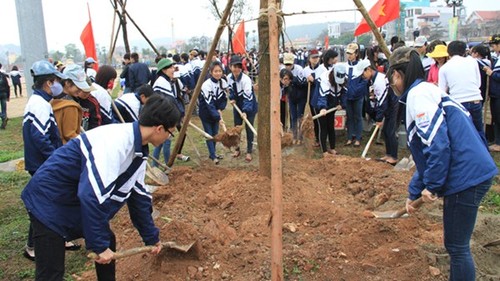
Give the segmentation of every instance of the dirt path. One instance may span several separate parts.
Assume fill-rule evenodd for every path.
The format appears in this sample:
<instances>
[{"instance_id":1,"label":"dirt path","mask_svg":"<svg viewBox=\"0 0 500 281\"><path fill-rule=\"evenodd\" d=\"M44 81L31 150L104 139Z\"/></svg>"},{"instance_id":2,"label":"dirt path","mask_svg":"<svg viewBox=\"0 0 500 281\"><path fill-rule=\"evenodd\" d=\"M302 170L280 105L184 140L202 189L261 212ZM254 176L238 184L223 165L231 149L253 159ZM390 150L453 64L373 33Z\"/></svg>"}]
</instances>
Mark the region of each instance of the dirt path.
<instances>
[{"instance_id":1,"label":"dirt path","mask_svg":"<svg viewBox=\"0 0 500 281\"><path fill-rule=\"evenodd\" d=\"M11 86L11 91L10 102L7 103L7 109L8 117L11 118L19 117L23 116L24 112L24 109L28 99L27 96L28 92L26 91L26 87L24 83L23 82L22 87L23 96L21 97L18 96L16 99L13 88Z\"/></svg>"}]
</instances>

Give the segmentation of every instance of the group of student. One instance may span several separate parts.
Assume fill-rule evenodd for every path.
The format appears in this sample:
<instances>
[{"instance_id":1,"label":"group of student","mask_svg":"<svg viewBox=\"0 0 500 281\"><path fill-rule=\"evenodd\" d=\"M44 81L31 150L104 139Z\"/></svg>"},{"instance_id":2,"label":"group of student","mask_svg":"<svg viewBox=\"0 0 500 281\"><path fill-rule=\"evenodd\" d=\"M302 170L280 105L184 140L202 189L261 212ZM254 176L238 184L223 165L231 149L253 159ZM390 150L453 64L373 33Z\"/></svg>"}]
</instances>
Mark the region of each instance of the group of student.
<instances>
[{"instance_id":1,"label":"group of student","mask_svg":"<svg viewBox=\"0 0 500 281\"><path fill-rule=\"evenodd\" d=\"M158 146L171 136L171 132L180 120L180 112L173 102L159 95L152 96L142 106L138 120L130 123L110 124L87 129L85 133L81 130L84 107L76 102L91 96L100 100L98 91L102 90L109 97L108 92L99 84L114 85L116 71L110 66L101 66L96 73L95 82L91 81L83 68L75 64L67 64L61 72L50 62L43 60L34 63L30 70L34 84L32 94L26 105L23 123L23 136L25 149L25 168L32 176L21 196L30 216L30 229L24 256L36 262L36 280L63 280L65 250L77 250L81 246L70 241L84 236L87 249L97 253L96 270L98 280L115 280L115 266L112 260L116 245L116 239L108 223L122 206L127 203L131 217L145 244L155 246L153 253L158 253L161 249L159 231L151 218L152 198L144 182L149 143Z\"/></svg>"}]
</instances>

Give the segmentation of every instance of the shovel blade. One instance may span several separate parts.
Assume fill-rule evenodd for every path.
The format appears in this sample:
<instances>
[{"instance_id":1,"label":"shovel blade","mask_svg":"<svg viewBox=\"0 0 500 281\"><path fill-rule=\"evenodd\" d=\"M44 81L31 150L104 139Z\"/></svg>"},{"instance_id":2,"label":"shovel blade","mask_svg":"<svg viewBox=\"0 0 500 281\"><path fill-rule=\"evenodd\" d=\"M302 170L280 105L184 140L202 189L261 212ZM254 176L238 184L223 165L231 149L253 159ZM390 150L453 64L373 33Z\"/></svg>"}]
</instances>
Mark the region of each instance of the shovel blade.
<instances>
[{"instance_id":1,"label":"shovel blade","mask_svg":"<svg viewBox=\"0 0 500 281\"><path fill-rule=\"evenodd\" d=\"M188 252L196 242L197 241L194 241L189 244L183 245L179 245L175 242L170 241L168 242L163 242L162 245L164 247L173 249L178 250L182 252Z\"/></svg>"},{"instance_id":2,"label":"shovel blade","mask_svg":"<svg viewBox=\"0 0 500 281\"><path fill-rule=\"evenodd\" d=\"M393 210L391 211L376 211L372 212L372 216L373 214L374 218L381 219L391 219L404 218L408 217L408 214L406 214L400 215L400 211L397 211Z\"/></svg>"}]
</instances>

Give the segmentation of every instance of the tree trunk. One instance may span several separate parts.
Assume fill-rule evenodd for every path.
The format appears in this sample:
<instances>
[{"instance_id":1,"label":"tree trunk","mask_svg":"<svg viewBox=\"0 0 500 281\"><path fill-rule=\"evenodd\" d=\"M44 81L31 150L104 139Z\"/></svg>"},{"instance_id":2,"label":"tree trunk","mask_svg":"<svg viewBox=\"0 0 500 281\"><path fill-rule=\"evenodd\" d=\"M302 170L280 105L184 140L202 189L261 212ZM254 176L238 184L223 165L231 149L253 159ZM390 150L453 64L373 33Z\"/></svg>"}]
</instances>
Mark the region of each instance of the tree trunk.
<instances>
[{"instance_id":1,"label":"tree trunk","mask_svg":"<svg viewBox=\"0 0 500 281\"><path fill-rule=\"evenodd\" d=\"M271 143L270 136L271 132L270 127L270 118L271 114L270 103L270 73L269 34L269 24L267 18L267 17L260 16L258 21L259 43L259 50L260 54L258 82L259 86L258 93L259 108L258 117L258 134L257 138L258 142L259 162L259 171L261 175L271 178ZM260 0L260 11L267 11L268 7L268 0Z\"/></svg>"}]
</instances>

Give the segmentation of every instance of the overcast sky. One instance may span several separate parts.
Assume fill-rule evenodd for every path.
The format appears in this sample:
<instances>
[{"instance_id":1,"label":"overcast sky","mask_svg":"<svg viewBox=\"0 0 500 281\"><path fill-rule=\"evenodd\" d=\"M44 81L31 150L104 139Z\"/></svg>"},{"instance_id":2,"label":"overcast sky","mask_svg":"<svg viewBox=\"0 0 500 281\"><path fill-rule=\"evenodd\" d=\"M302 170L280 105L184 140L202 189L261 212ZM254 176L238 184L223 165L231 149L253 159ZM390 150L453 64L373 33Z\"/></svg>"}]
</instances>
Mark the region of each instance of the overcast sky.
<instances>
[{"instance_id":1,"label":"overcast sky","mask_svg":"<svg viewBox=\"0 0 500 281\"><path fill-rule=\"evenodd\" d=\"M172 22L174 23L173 34L175 39L187 39L194 36L206 36L213 37L216 31L218 23L211 14L208 8L209 0L127 0L127 11L150 39L165 37L172 37ZM113 11L109 0L42 0L43 11L48 45L49 50L64 50L65 45L72 43L83 49L79 37L88 20L87 3L89 4L96 44L109 48L113 16ZM283 12L290 13L304 11L325 11L356 8L353 2L341 0L283 0ZM1 0L0 18L3 26L0 38L0 44L19 44L18 31L15 0ZM357 12L337 12L286 17L285 21L287 26L330 21L361 21L361 15ZM500 0L463 0L464 4L468 9L468 15L474 10L500 10ZM253 11L251 15L246 15L244 19L257 18L259 0L247 0ZM143 38L130 21L128 22L129 40L135 40ZM246 31L257 30L257 22L246 22ZM377 0L361 0L368 10ZM221 0L221 9L225 8L226 0Z\"/></svg>"}]
</instances>

